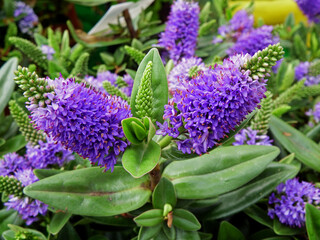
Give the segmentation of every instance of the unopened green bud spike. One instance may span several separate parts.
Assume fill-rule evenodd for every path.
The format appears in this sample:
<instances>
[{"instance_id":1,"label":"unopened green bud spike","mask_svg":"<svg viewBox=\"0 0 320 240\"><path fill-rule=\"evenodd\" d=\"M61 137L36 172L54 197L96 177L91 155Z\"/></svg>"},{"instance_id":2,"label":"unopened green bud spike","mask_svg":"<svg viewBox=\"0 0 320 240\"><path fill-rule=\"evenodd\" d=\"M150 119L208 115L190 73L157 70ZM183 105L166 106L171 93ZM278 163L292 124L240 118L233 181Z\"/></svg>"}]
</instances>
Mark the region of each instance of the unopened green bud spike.
<instances>
[{"instance_id":1,"label":"unopened green bud spike","mask_svg":"<svg viewBox=\"0 0 320 240\"><path fill-rule=\"evenodd\" d=\"M23 196L23 187L21 182L15 178L14 177L4 176L0 176L0 192L4 192L8 195L12 195L20 197Z\"/></svg>"},{"instance_id":2,"label":"unopened green bud spike","mask_svg":"<svg viewBox=\"0 0 320 240\"><path fill-rule=\"evenodd\" d=\"M152 77L152 68L153 62L149 61L144 71L138 91L135 103L135 106L137 110L137 113L140 118L145 117L151 117L152 115L153 94L153 91L151 87Z\"/></svg>"},{"instance_id":3,"label":"unopened green bud spike","mask_svg":"<svg viewBox=\"0 0 320 240\"><path fill-rule=\"evenodd\" d=\"M107 93L113 96L115 95L116 96L120 97L124 100L128 102L129 102L129 100L128 96L124 93L118 88L112 85L110 82L106 81L102 83L104 84L103 85L104 89L108 92Z\"/></svg>"},{"instance_id":4,"label":"unopened green bud spike","mask_svg":"<svg viewBox=\"0 0 320 240\"><path fill-rule=\"evenodd\" d=\"M134 48L129 46L126 46L124 47L128 55L133 58L134 61L138 64L140 64L143 59L145 56L146 55L142 52Z\"/></svg>"},{"instance_id":5,"label":"unopened green bud spike","mask_svg":"<svg viewBox=\"0 0 320 240\"><path fill-rule=\"evenodd\" d=\"M273 100L272 97L273 96L271 92L265 92L266 98L262 99L261 103L260 104L260 108L255 115L253 120L251 122L251 128L254 130L258 130L258 133L262 135L266 135L269 127L269 122L274 106Z\"/></svg>"},{"instance_id":6,"label":"unopened green bud spike","mask_svg":"<svg viewBox=\"0 0 320 240\"><path fill-rule=\"evenodd\" d=\"M253 79L257 79L264 78L268 77L271 70L272 66L276 65L276 62L282 59L284 53L283 49L280 45L279 43L274 45L270 45L266 48L265 49L254 54L251 59L247 61L247 62L244 66L245 69L250 70L250 75Z\"/></svg>"},{"instance_id":7,"label":"unopened green bud spike","mask_svg":"<svg viewBox=\"0 0 320 240\"><path fill-rule=\"evenodd\" d=\"M73 77L77 77L84 78L88 71L88 67L89 55L90 57L89 53L84 52L86 53L82 53L76 62L74 68L73 68L69 77L69 78Z\"/></svg>"},{"instance_id":8,"label":"unopened green bud spike","mask_svg":"<svg viewBox=\"0 0 320 240\"><path fill-rule=\"evenodd\" d=\"M50 93L53 93L53 88L49 86L46 80L44 79L39 78L37 74L34 72L29 72L28 68L23 67L23 69L20 65L15 73L16 77L13 79L24 92L24 96L28 98L28 99L34 106L35 107L40 106L45 107L46 104L49 104L50 100L49 100L47 95Z\"/></svg>"},{"instance_id":9,"label":"unopened green bud spike","mask_svg":"<svg viewBox=\"0 0 320 240\"><path fill-rule=\"evenodd\" d=\"M35 129L30 121L30 119L28 115L18 104L15 100L11 100L9 103L9 107L11 114L15 120L19 127L20 131L27 141L33 144L33 145L37 145L39 141L40 140L45 141L45 136L43 132Z\"/></svg>"}]
</instances>

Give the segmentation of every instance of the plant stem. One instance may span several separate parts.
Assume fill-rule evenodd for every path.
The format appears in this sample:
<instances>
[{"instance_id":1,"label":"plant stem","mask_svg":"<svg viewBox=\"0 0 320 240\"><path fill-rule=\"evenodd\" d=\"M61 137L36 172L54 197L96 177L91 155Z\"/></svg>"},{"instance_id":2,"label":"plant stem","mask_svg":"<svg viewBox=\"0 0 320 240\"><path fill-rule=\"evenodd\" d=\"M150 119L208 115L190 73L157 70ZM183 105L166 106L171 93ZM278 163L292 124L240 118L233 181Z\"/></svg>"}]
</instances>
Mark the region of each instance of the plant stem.
<instances>
[{"instance_id":1,"label":"plant stem","mask_svg":"<svg viewBox=\"0 0 320 240\"><path fill-rule=\"evenodd\" d=\"M166 135L165 137L161 139L158 143L160 145L161 149L162 149L170 144L172 139L174 139L170 136Z\"/></svg>"},{"instance_id":2,"label":"plant stem","mask_svg":"<svg viewBox=\"0 0 320 240\"><path fill-rule=\"evenodd\" d=\"M136 31L134 30L130 14L128 10L129 9L127 9L122 12L126 22L131 38L136 38ZM126 0L118 0L118 3L126 2Z\"/></svg>"},{"instance_id":3,"label":"plant stem","mask_svg":"<svg viewBox=\"0 0 320 240\"><path fill-rule=\"evenodd\" d=\"M150 183L151 186L150 187L152 191L153 191L156 186L160 180L161 176L160 170L160 166L158 163L155 168L150 172L149 173L151 182Z\"/></svg>"}]
</instances>

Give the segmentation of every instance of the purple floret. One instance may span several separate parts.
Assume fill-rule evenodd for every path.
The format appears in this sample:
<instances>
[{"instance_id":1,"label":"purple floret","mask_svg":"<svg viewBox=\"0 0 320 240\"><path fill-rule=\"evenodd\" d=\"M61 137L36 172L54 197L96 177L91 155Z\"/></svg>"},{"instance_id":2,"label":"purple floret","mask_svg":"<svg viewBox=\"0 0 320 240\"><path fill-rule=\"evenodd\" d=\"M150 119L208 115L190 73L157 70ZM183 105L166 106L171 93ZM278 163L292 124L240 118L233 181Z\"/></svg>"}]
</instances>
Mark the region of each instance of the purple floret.
<instances>
[{"instance_id":1,"label":"purple floret","mask_svg":"<svg viewBox=\"0 0 320 240\"><path fill-rule=\"evenodd\" d=\"M157 133L163 135L167 134L176 139L180 134L178 129L182 126L185 130L182 135L186 138L177 142L179 149L185 153L196 152L198 155L204 153L215 145L232 130L243 121L248 113L252 112L263 97L266 90L265 83L254 80L249 76L249 71L241 70L240 63L244 63L248 56L238 55L230 59L226 59L223 64L218 66L214 69L210 69L206 72L198 73L198 76L188 81L182 82L183 88L177 90L170 101L165 107L164 119L170 121L163 124L157 123L160 128Z\"/></svg>"},{"instance_id":2,"label":"purple floret","mask_svg":"<svg viewBox=\"0 0 320 240\"><path fill-rule=\"evenodd\" d=\"M15 6L14 17L18 17L22 15L23 15L21 19L19 21L18 25L22 33L26 33L31 34L31 31L37 23L38 22L38 18L31 7L23 2L19 1L17 2L15 2Z\"/></svg>"},{"instance_id":3,"label":"purple floret","mask_svg":"<svg viewBox=\"0 0 320 240\"><path fill-rule=\"evenodd\" d=\"M197 42L197 38L199 26L199 6L197 2L189 2L182 0L177 0L172 4L170 14L167 21L166 26L165 32L161 33L159 41L159 45L165 48L169 53L171 59L176 63L184 57L186 58L193 57L194 55Z\"/></svg>"},{"instance_id":4,"label":"purple floret","mask_svg":"<svg viewBox=\"0 0 320 240\"><path fill-rule=\"evenodd\" d=\"M291 227L297 227L302 228L305 224L305 207L306 203L312 204L318 206L320 202L320 189L314 187L314 185L308 182L303 181L300 183L297 178L293 179L289 180L288 179L286 183L282 183L276 188L276 192L271 194L269 198L269 203L273 207L268 209L268 214L273 220L276 215L280 222Z\"/></svg>"},{"instance_id":5,"label":"purple floret","mask_svg":"<svg viewBox=\"0 0 320 240\"><path fill-rule=\"evenodd\" d=\"M300 8L307 17L308 17L309 21L316 22L314 23L319 23L320 21L320 0L296 0L297 3Z\"/></svg>"},{"instance_id":6,"label":"purple floret","mask_svg":"<svg viewBox=\"0 0 320 240\"><path fill-rule=\"evenodd\" d=\"M273 140L269 138L269 136L262 134L264 135L259 134L257 130L254 130L249 127L245 129L242 129L239 133L235 135L235 142L232 144L236 146L239 145L259 145L272 146L272 144Z\"/></svg>"},{"instance_id":7,"label":"purple floret","mask_svg":"<svg viewBox=\"0 0 320 240\"><path fill-rule=\"evenodd\" d=\"M309 126L313 127L314 125L313 121L316 123L319 123L320 121L320 102L319 102L315 105L314 109L308 109L310 110L306 112L306 115L311 117L313 120L309 122Z\"/></svg>"},{"instance_id":8,"label":"purple floret","mask_svg":"<svg viewBox=\"0 0 320 240\"><path fill-rule=\"evenodd\" d=\"M46 168L50 165L57 165L60 167L64 164L72 160L74 160L74 156L73 156L71 151L67 150L59 143L55 143L52 138L48 137L46 142L39 141L39 145L34 146L29 144L27 146L26 157L30 163L31 167L37 169Z\"/></svg>"},{"instance_id":9,"label":"purple floret","mask_svg":"<svg viewBox=\"0 0 320 240\"><path fill-rule=\"evenodd\" d=\"M20 215L26 222L27 226L38 220L37 216L40 215L45 215L47 211L48 206L40 201L32 199L26 196L22 197L15 197L11 195L10 197L9 195L9 201L3 204L8 208L6 209L13 209L17 211ZM26 168L28 169L18 170L15 174L15 178L16 178L21 182L24 187L29 185L37 181L38 181L38 179L34 174L32 169L30 168Z\"/></svg>"},{"instance_id":10,"label":"purple floret","mask_svg":"<svg viewBox=\"0 0 320 240\"><path fill-rule=\"evenodd\" d=\"M316 85L320 83L320 75L314 76L310 75L309 70L309 68L311 64L310 62L301 62L297 67L296 65L295 72L295 78L299 81L303 79L305 79L305 83L304 84L305 86L309 86Z\"/></svg>"},{"instance_id":11,"label":"purple floret","mask_svg":"<svg viewBox=\"0 0 320 240\"><path fill-rule=\"evenodd\" d=\"M33 108L31 116L33 121L37 127L45 132L64 147L77 153L81 156L90 160L94 164L106 167L106 169L113 169L115 163L118 155L126 149L128 143L125 139L121 124L121 121L126 118L131 117L130 108L127 102L116 96L107 96L92 89L86 88L84 84L75 83L73 79L65 79L61 78L53 80L47 79L48 83L54 87L54 94L49 96L52 102L45 107Z\"/></svg>"},{"instance_id":12,"label":"purple floret","mask_svg":"<svg viewBox=\"0 0 320 240\"><path fill-rule=\"evenodd\" d=\"M279 38L275 36L273 36L272 32L274 27L265 25L261 27L256 29L255 29L250 32L245 33L240 36L235 43L231 48L227 50L227 54L231 55L240 53L254 55L257 51L262 50L271 45L275 44L279 42Z\"/></svg>"},{"instance_id":13,"label":"purple floret","mask_svg":"<svg viewBox=\"0 0 320 240\"><path fill-rule=\"evenodd\" d=\"M241 10L234 14L234 15L228 24L220 26L218 30L218 32L219 36L214 39L213 43L217 43L222 42L224 38L234 40L238 39L243 33L249 32L253 29L253 25L254 21L253 15L249 15L246 10Z\"/></svg>"},{"instance_id":14,"label":"purple floret","mask_svg":"<svg viewBox=\"0 0 320 240\"><path fill-rule=\"evenodd\" d=\"M45 55L46 55L48 60L52 60L53 59L53 55L55 52L55 50L51 47L47 45L42 45L41 48L42 53Z\"/></svg>"},{"instance_id":15,"label":"purple floret","mask_svg":"<svg viewBox=\"0 0 320 240\"><path fill-rule=\"evenodd\" d=\"M18 170L21 169L28 167L29 167L29 162L28 164L27 160L15 153L9 153L5 155L4 154L3 159L0 159L0 176L8 176L12 174Z\"/></svg>"},{"instance_id":16,"label":"purple floret","mask_svg":"<svg viewBox=\"0 0 320 240\"><path fill-rule=\"evenodd\" d=\"M192 68L196 68L196 72L205 70L205 65L200 58L197 58L194 57L190 58L182 58L182 59L171 71L168 76L168 82L169 92L174 93L176 89L182 87L181 82L185 81L189 81L193 78L190 75L190 71Z\"/></svg>"}]
</instances>

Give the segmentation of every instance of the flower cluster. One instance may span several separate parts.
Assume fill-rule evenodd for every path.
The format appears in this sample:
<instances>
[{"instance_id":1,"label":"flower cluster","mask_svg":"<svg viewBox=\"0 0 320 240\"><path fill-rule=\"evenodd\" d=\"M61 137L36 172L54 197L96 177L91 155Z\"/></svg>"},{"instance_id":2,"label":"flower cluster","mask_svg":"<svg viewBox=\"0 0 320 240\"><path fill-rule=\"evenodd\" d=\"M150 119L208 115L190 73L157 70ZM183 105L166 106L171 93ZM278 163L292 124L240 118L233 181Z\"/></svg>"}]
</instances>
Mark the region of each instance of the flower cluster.
<instances>
[{"instance_id":1,"label":"flower cluster","mask_svg":"<svg viewBox=\"0 0 320 240\"><path fill-rule=\"evenodd\" d=\"M192 58L182 58L182 59L171 71L168 76L168 84L169 90L173 95L174 91L183 85L179 84L184 81L188 81L192 79L193 76L197 74L197 72L201 70L205 70L205 65L200 58L190 57Z\"/></svg>"},{"instance_id":2,"label":"flower cluster","mask_svg":"<svg viewBox=\"0 0 320 240\"><path fill-rule=\"evenodd\" d=\"M5 155L4 155L2 160L0 160L0 176L8 176L12 174L16 171L20 169L23 169L29 166L29 165L26 160L22 157L15 153L9 153Z\"/></svg>"},{"instance_id":3,"label":"flower cluster","mask_svg":"<svg viewBox=\"0 0 320 240\"><path fill-rule=\"evenodd\" d=\"M103 93L106 91L103 87L103 82L106 81L110 82L113 86L117 87L130 98L134 81L129 74L125 74L122 79L123 81L121 85L116 81L120 78L119 77L118 75L109 71L105 71L103 72L99 72L96 77L91 76L87 76L83 79L97 90Z\"/></svg>"},{"instance_id":4,"label":"flower cluster","mask_svg":"<svg viewBox=\"0 0 320 240\"><path fill-rule=\"evenodd\" d=\"M176 63L182 58L184 57L186 58L193 57L195 51L199 26L199 7L197 2L189 2L182 0L178 0L173 3L170 13L166 26L165 32L161 33L159 41L159 45L165 48L169 53L171 59Z\"/></svg>"},{"instance_id":5,"label":"flower cluster","mask_svg":"<svg viewBox=\"0 0 320 240\"><path fill-rule=\"evenodd\" d=\"M47 137L47 142L39 141L39 145L34 146L29 144L27 146L26 156L30 164L33 168L46 168L50 165L57 165L61 167L64 164L74 159L74 156L73 156L71 151L64 149L61 144L58 143L56 144L51 137Z\"/></svg>"},{"instance_id":6,"label":"flower cluster","mask_svg":"<svg viewBox=\"0 0 320 240\"><path fill-rule=\"evenodd\" d=\"M210 148L217 144L227 133L235 128L240 122L244 120L247 114L254 110L254 109L263 97L266 90L264 80L254 80L249 76L250 71L242 70L241 66L251 57L247 55L237 55L224 61L222 65L217 66L204 72L199 72L198 75L189 81L180 82L184 86L176 91L173 97L165 107L164 119L169 119L162 124L158 123L159 129L157 133L163 135L167 134L177 139L181 131L183 139L177 141L178 148L185 153L190 153L193 151L199 154L205 153Z\"/></svg>"},{"instance_id":7,"label":"flower cluster","mask_svg":"<svg viewBox=\"0 0 320 240\"><path fill-rule=\"evenodd\" d=\"M307 17L308 17L309 21L314 21L312 22L319 23L320 21L320 1L318 0L296 0L297 3L299 7Z\"/></svg>"},{"instance_id":8,"label":"flower cluster","mask_svg":"<svg viewBox=\"0 0 320 240\"><path fill-rule=\"evenodd\" d=\"M310 183L304 181L300 182L296 179L287 180L286 184L281 183L276 189L276 193L272 193L269 198L269 202L273 207L268 210L268 214L273 220L276 215L280 222L287 225L291 227L300 227L304 226L305 222L305 207L306 203L317 205L319 205L320 201L320 189L316 188Z\"/></svg>"},{"instance_id":9,"label":"flower cluster","mask_svg":"<svg viewBox=\"0 0 320 240\"><path fill-rule=\"evenodd\" d=\"M309 69L311 65L311 63L309 62L301 62L297 67L296 65L295 72L295 78L299 81L303 79L307 79L305 81L305 85L307 86L316 85L320 83L320 75L314 76L310 74Z\"/></svg>"},{"instance_id":10,"label":"flower cluster","mask_svg":"<svg viewBox=\"0 0 320 240\"><path fill-rule=\"evenodd\" d=\"M52 60L53 59L53 55L55 52L55 50L51 47L47 45L42 45L41 48L40 48L43 54L46 55L48 60Z\"/></svg>"},{"instance_id":11,"label":"flower cluster","mask_svg":"<svg viewBox=\"0 0 320 240\"><path fill-rule=\"evenodd\" d=\"M319 123L320 121L320 102L319 102L315 104L314 110L312 109L308 109L310 110L306 112L306 115L311 117L315 123ZM313 126L313 122L311 121L310 120L309 124L312 128Z\"/></svg>"},{"instance_id":12,"label":"flower cluster","mask_svg":"<svg viewBox=\"0 0 320 240\"><path fill-rule=\"evenodd\" d=\"M273 28L274 27L265 25L261 27L245 33L238 37L236 42L235 43L231 48L227 50L227 54L231 55L239 53L247 53L251 55L252 55L258 51L263 49L271 45L275 44L279 42L279 38L272 35Z\"/></svg>"},{"instance_id":13,"label":"flower cluster","mask_svg":"<svg viewBox=\"0 0 320 240\"><path fill-rule=\"evenodd\" d=\"M239 133L235 135L235 142L232 144L236 146L239 145L246 145L244 144L251 145L260 145L271 146L273 141L267 135L263 135L259 134L257 130L254 130L249 127L245 129L242 129Z\"/></svg>"},{"instance_id":14,"label":"flower cluster","mask_svg":"<svg viewBox=\"0 0 320 240\"><path fill-rule=\"evenodd\" d=\"M26 196L21 197L17 197L10 195L9 198L8 202L4 203L4 204L7 208L8 209L13 209L17 211L20 215L26 222L27 226L38 220L37 216L40 215L45 215L47 211L48 206L40 201L38 200L32 199ZM17 170L13 176L17 179L22 183L23 187L27 186L37 181L38 181L38 179L34 174L32 168L29 168L21 170Z\"/></svg>"},{"instance_id":15,"label":"flower cluster","mask_svg":"<svg viewBox=\"0 0 320 240\"><path fill-rule=\"evenodd\" d=\"M104 166L108 169L113 167L116 162L116 157L127 147L128 143L125 139L121 124L122 120L131 116L129 105L125 101L118 97L114 96L107 96L90 88L86 88L85 84L76 83L73 79L64 79L61 77L55 80L47 79L49 85L53 86L54 90L53 94L47 94L50 101L45 107L31 108L31 117L36 126L45 132L55 140L60 143L65 147L77 153L81 156L90 160L93 164L97 163L100 166Z\"/></svg>"},{"instance_id":16,"label":"flower cluster","mask_svg":"<svg viewBox=\"0 0 320 240\"><path fill-rule=\"evenodd\" d=\"M38 18L36 14L34 12L32 8L23 2L21 1L17 1L19 2L15 2L15 6L14 17L21 17L21 19L19 21L18 25L22 33L26 33L31 34L31 31L37 23L38 22Z\"/></svg>"},{"instance_id":17,"label":"flower cluster","mask_svg":"<svg viewBox=\"0 0 320 240\"><path fill-rule=\"evenodd\" d=\"M250 32L252 30L254 21L253 15L249 15L246 10L241 10L236 13L235 14L229 22L228 24L220 26L218 30L218 32L219 36L215 37L213 43L218 43L223 41L223 39L231 39L235 40L237 39L244 33Z\"/></svg>"},{"instance_id":18,"label":"flower cluster","mask_svg":"<svg viewBox=\"0 0 320 240\"><path fill-rule=\"evenodd\" d=\"M228 55L232 55L240 53L246 54L247 53L251 55L255 54L256 52L279 42L279 38L273 35L273 27L265 25L256 29L253 26L253 15L249 15L245 10L240 10L231 19L228 24L220 26L218 30L219 35L213 39L213 43L218 43L223 41L223 38L235 43L234 45L226 51Z\"/></svg>"}]
</instances>

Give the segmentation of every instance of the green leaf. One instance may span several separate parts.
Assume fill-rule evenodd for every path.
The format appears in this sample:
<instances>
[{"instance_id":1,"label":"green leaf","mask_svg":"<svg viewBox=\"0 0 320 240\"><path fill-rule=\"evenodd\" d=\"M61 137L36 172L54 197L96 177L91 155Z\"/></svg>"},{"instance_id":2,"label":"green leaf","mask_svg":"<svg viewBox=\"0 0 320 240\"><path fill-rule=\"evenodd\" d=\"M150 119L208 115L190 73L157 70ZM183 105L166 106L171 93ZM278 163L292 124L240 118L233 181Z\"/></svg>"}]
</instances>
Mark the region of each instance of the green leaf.
<instances>
[{"instance_id":1,"label":"green leaf","mask_svg":"<svg viewBox=\"0 0 320 240\"><path fill-rule=\"evenodd\" d=\"M280 223L278 219L274 219L273 224L273 229L276 234L279 235L291 236L304 233L305 231L305 229L301 228L291 228L281 223Z\"/></svg>"},{"instance_id":2,"label":"green leaf","mask_svg":"<svg viewBox=\"0 0 320 240\"><path fill-rule=\"evenodd\" d=\"M177 202L175 190L171 181L164 177L160 179L160 181L155 188L153 192L152 199L152 203L154 208L159 209L163 209L165 204L167 203L171 205L174 208Z\"/></svg>"},{"instance_id":3,"label":"green leaf","mask_svg":"<svg viewBox=\"0 0 320 240\"><path fill-rule=\"evenodd\" d=\"M114 226L126 226L133 227L137 225L133 222L132 218L125 217L121 215L115 215L117 216L103 217L86 217L86 219L90 219L89 220L99 224Z\"/></svg>"},{"instance_id":4,"label":"green leaf","mask_svg":"<svg viewBox=\"0 0 320 240\"><path fill-rule=\"evenodd\" d=\"M220 225L218 236L218 240L231 240L229 239L236 240L245 240L245 238L241 231L239 230L231 224L230 223L226 221L222 221Z\"/></svg>"},{"instance_id":5,"label":"green leaf","mask_svg":"<svg viewBox=\"0 0 320 240\"><path fill-rule=\"evenodd\" d=\"M60 232L60 231L65 225L68 221L72 215L71 213L67 213L59 212L55 214L51 220L50 224L48 226L48 230L51 234L55 235Z\"/></svg>"},{"instance_id":6,"label":"green leaf","mask_svg":"<svg viewBox=\"0 0 320 240\"><path fill-rule=\"evenodd\" d=\"M206 215L205 219L211 220L225 217L241 211L246 208L257 202L262 198L266 196L272 192L280 183L292 178L299 172L299 168L293 165L284 164L276 163L271 163L264 172L244 186L226 194L219 196L219 200L215 208L214 208L209 212Z\"/></svg>"},{"instance_id":7,"label":"green leaf","mask_svg":"<svg viewBox=\"0 0 320 240\"><path fill-rule=\"evenodd\" d=\"M163 210L159 209L153 209L148 211L147 211L134 218L134 220L138 225L146 227L151 227L159 224L163 222L164 219L163 214Z\"/></svg>"},{"instance_id":8,"label":"green leaf","mask_svg":"<svg viewBox=\"0 0 320 240\"><path fill-rule=\"evenodd\" d=\"M134 178L139 178L151 171L157 164L160 158L161 153L161 149L158 143L157 143L152 140L148 143L143 143L139 145L130 145L125 151L122 157L122 164L125 170L129 172Z\"/></svg>"},{"instance_id":9,"label":"green leaf","mask_svg":"<svg viewBox=\"0 0 320 240\"><path fill-rule=\"evenodd\" d=\"M246 146L235 146L218 148L208 154L192 159L170 163L165 169L163 175L164 176L171 180L176 190L178 198L185 199L200 199L213 197L233 190L245 184L263 172L267 166L279 153L279 149L275 147L265 146L248 145Z\"/></svg>"},{"instance_id":10,"label":"green leaf","mask_svg":"<svg viewBox=\"0 0 320 240\"><path fill-rule=\"evenodd\" d=\"M57 240L66 240L64 239L80 240L80 238L78 234L71 224L68 221L67 223L62 229L59 233L57 237Z\"/></svg>"},{"instance_id":11,"label":"green leaf","mask_svg":"<svg viewBox=\"0 0 320 240\"><path fill-rule=\"evenodd\" d=\"M307 132L306 137L310 138L311 139L316 142L320 141L320 124L317 125Z\"/></svg>"},{"instance_id":12,"label":"green leaf","mask_svg":"<svg viewBox=\"0 0 320 240\"><path fill-rule=\"evenodd\" d=\"M19 216L17 212L18 211L11 210L13 209L8 210L6 209L2 209L4 210L0 210L0 236L5 231L9 229L8 224L15 224L17 225L22 223L23 221Z\"/></svg>"},{"instance_id":13,"label":"green leaf","mask_svg":"<svg viewBox=\"0 0 320 240\"><path fill-rule=\"evenodd\" d=\"M274 136L284 147L287 150L291 153L295 153L296 158L303 163L316 171L320 171L320 149L318 145L299 131L289 125L280 119L273 116L272 115L270 123L270 128Z\"/></svg>"},{"instance_id":14,"label":"green leaf","mask_svg":"<svg viewBox=\"0 0 320 240\"><path fill-rule=\"evenodd\" d=\"M4 155L11 152L15 152L19 150L24 147L27 143L23 135L17 135L13 137L6 141L6 143L1 146L0 149L0 158Z\"/></svg>"},{"instance_id":15,"label":"green leaf","mask_svg":"<svg viewBox=\"0 0 320 240\"><path fill-rule=\"evenodd\" d=\"M96 6L107 3L108 2L114 1L112 0L66 0L69 2L76 4L87 6Z\"/></svg>"},{"instance_id":16,"label":"green leaf","mask_svg":"<svg viewBox=\"0 0 320 240\"><path fill-rule=\"evenodd\" d=\"M38 33L35 33L34 36L35 41L38 47L39 45L41 48L41 45L48 45L48 41L45 37Z\"/></svg>"},{"instance_id":17,"label":"green leaf","mask_svg":"<svg viewBox=\"0 0 320 240\"><path fill-rule=\"evenodd\" d=\"M310 204L306 204L306 226L309 239L310 240L320 240L320 231L319 233L320 225L320 210L316 207Z\"/></svg>"},{"instance_id":18,"label":"green leaf","mask_svg":"<svg viewBox=\"0 0 320 240\"><path fill-rule=\"evenodd\" d=\"M36 230L27 228L23 228L19 226L10 224L8 224L9 227L11 231L12 231L16 234L23 233L27 233L32 234L32 236L38 240L47 240L47 238L40 232Z\"/></svg>"},{"instance_id":19,"label":"green leaf","mask_svg":"<svg viewBox=\"0 0 320 240\"><path fill-rule=\"evenodd\" d=\"M139 232L138 239L139 240L149 240L151 239L158 234L161 230L162 226L159 224L151 227L141 227Z\"/></svg>"},{"instance_id":20,"label":"green leaf","mask_svg":"<svg viewBox=\"0 0 320 240\"><path fill-rule=\"evenodd\" d=\"M121 122L123 129L123 131L127 139L133 144L137 144L137 145L141 144L143 139L139 139L137 135L137 131L139 131L138 133L140 137L144 135L146 137L147 133L146 134L146 129L144 125L140 120L140 119L133 117L125 119ZM133 127L133 124L135 124L135 127ZM137 128L140 127L139 129Z\"/></svg>"},{"instance_id":21,"label":"green leaf","mask_svg":"<svg viewBox=\"0 0 320 240\"><path fill-rule=\"evenodd\" d=\"M135 77L134 84L132 91L131 100L131 111L134 117L138 117L136 105L136 99L141 82L144 71L149 61L151 61L153 65L152 64L151 84L151 88L153 92L153 103L152 109L153 109L151 118L159 122L163 122L164 107L168 100L168 86L167 82L166 73L161 59L159 53L157 49L153 48L148 53L144 58L140 64Z\"/></svg>"},{"instance_id":22,"label":"green leaf","mask_svg":"<svg viewBox=\"0 0 320 240\"><path fill-rule=\"evenodd\" d=\"M55 208L75 214L90 216L110 216L119 214L134 210L144 205L149 199L151 192L147 187L149 186L149 180L147 176L137 179L132 178L122 167L116 166L113 172L103 172L103 168L95 167L70 171L52 176L41 180L30 185L24 189L24 193L31 197L39 200Z\"/></svg>"},{"instance_id":23,"label":"green leaf","mask_svg":"<svg viewBox=\"0 0 320 240\"><path fill-rule=\"evenodd\" d=\"M270 228L273 228L273 220L268 216L267 212L262 209L256 205L252 205L244 210L245 213L250 217L261 224L266 226Z\"/></svg>"},{"instance_id":24,"label":"green leaf","mask_svg":"<svg viewBox=\"0 0 320 240\"><path fill-rule=\"evenodd\" d=\"M195 216L190 212L186 210L182 209L174 209L173 214L173 220L172 224L177 227L187 231L196 231L200 229L201 227L201 225Z\"/></svg>"},{"instance_id":25,"label":"green leaf","mask_svg":"<svg viewBox=\"0 0 320 240\"><path fill-rule=\"evenodd\" d=\"M32 171L34 172L34 173L37 177L37 178L41 180L42 179L58 174L65 172L66 171L54 169L36 169Z\"/></svg>"},{"instance_id":26,"label":"green leaf","mask_svg":"<svg viewBox=\"0 0 320 240\"><path fill-rule=\"evenodd\" d=\"M14 57L15 58L11 58L1 67L0 72L0 113L2 113L9 100L14 89L15 83L13 79L15 78L14 71L16 70L18 63L18 59Z\"/></svg>"},{"instance_id":27,"label":"green leaf","mask_svg":"<svg viewBox=\"0 0 320 240\"><path fill-rule=\"evenodd\" d=\"M167 225L167 222L164 222L162 226L162 230L167 238L167 239L171 240L175 240L176 238L176 228L174 227L169 228Z\"/></svg>"},{"instance_id":28,"label":"green leaf","mask_svg":"<svg viewBox=\"0 0 320 240\"><path fill-rule=\"evenodd\" d=\"M186 240L200 240L200 236L199 236L198 232L194 231L187 231L177 228L176 231L176 239L183 240L181 239Z\"/></svg>"}]
</instances>

